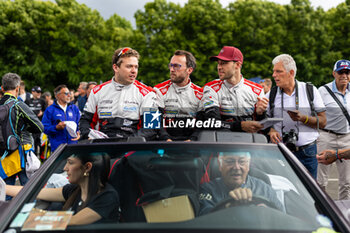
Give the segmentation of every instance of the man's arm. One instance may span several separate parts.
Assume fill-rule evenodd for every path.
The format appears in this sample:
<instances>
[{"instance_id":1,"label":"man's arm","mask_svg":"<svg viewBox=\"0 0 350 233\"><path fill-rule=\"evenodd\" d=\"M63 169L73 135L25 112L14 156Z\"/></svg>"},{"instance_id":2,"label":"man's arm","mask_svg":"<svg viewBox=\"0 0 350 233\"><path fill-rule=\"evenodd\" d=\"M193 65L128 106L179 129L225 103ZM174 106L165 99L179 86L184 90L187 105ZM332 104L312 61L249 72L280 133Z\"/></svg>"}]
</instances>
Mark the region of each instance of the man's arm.
<instances>
[{"instance_id":1,"label":"man's arm","mask_svg":"<svg viewBox=\"0 0 350 233\"><path fill-rule=\"evenodd\" d=\"M201 186L201 190L199 195L199 199L200 207L199 216L209 213L215 206L216 204L213 199L213 194L211 193L210 186L206 183L205 183Z\"/></svg>"},{"instance_id":2,"label":"man's arm","mask_svg":"<svg viewBox=\"0 0 350 233\"><path fill-rule=\"evenodd\" d=\"M94 113L89 113L91 112L84 111L80 119L79 124L79 128L81 135L81 139L87 139L90 131L90 123L93 121Z\"/></svg>"},{"instance_id":3,"label":"man's arm","mask_svg":"<svg viewBox=\"0 0 350 233\"><path fill-rule=\"evenodd\" d=\"M350 149L341 149L337 151L335 150L325 150L316 155L318 162L323 164L328 165L334 162L338 159L350 159Z\"/></svg>"},{"instance_id":4,"label":"man's arm","mask_svg":"<svg viewBox=\"0 0 350 233\"><path fill-rule=\"evenodd\" d=\"M217 120L221 120L220 110L220 106L217 92L212 89L211 87L207 86L206 85L203 89L203 96L201 100L202 109L204 109L204 119L206 120L212 118L216 119Z\"/></svg>"},{"instance_id":5,"label":"man's arm","mask_svg":"<svg viewBox=\"0 0 350 233\"><path fill-rule=\"evenodd\" d=\"M93 122L95 114L97 114L97 99L96 95L92 90L91 93L87 102L86 101L86 105L79 121L79 127L81 139L87 139L90 131L91 125L92 121Z\"/></svg>"},{"instance_id":6,"label":"man's arm","mask_svg":"<svg viewBox=\"0 0 350 233\"><path fill-rule=\"evenodd\" d=\"M271 142L276 144L280 142L282 142L282 138L279 132L272 127L271 127L269 132L268 134L270 137Z\"/></svg>"},{"instance_id":7,"label":"man's arm","mask_svg":"<svg viewBox=\"0 0 350 233\"><path fill-rule=\"evenodd\" d=\"M289 116L290 116L293 121L299 121L308 126L312 128L317 128L317 126L322 129L323 128L326 126L327 122L326 114L325 111L317 113L318 120L318 126L317 124L317 118L314 116L310 116L301 114L298 110L294 110L296 111L288 111Z\"/></svg>"},{"instance_id":8,"label":"man's arm","mask_svg":"<svg viewBox=\"0 0 350 233\"><path fill-rule=\"evenodd\" d=\"M44 113L43 117L42 122L44 126L44 133L48 135L53 135L57 133L57 132L56 126L61 122L52 122L52 115L51 108L47 108ZM64 124L64 122L60 123L63 124Z\"/></svg>"}]
</instances>

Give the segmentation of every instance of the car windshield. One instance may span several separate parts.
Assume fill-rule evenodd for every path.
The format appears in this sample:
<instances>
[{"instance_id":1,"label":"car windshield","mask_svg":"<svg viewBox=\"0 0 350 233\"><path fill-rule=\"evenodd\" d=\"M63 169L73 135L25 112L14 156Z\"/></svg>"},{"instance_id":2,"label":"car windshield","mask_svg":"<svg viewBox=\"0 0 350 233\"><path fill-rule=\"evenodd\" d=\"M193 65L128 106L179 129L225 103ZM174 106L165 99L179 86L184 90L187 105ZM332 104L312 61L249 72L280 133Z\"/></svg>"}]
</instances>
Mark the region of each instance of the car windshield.
<instances>
[{"instance_id":1,"label":"car windshield","mask_svg":"<svg viewBox=\"0 0 350 233\"><path fill-rule=\"evenodd\" d=\"M332 223L319 208L317 203L299 178L294 169L277 146L272 144L196 143L149 143L145 144L111 143L104 143L93 145L79 145L67 146L43 171L39 180L35 181L35 185L19 210L9 227L25 231L23 224L28 222L29 216L39 212L54 213L61 210L77 212L82 209L78 206L89 207L103 217L91 225L69 226L66 229L160 229L214 229L247 230L305 231L311 232L323 227L332 228ZM85 204L78 193L68 209L64 202L42 201L37 194L43 188L62 188L66 193L65 200L74 194L66 188L73 179L73 173L65 166L71 162L71 158L81 158L87 156L110 157L110 169L108 173L108 185L117 191L116 201L106 198L99 204L91 204L92 198ZM30 225L27 229L37 230L53 227L42 224L38 226ZM117 204L117 209L111 206ZM22 220L17 220L21 214Z\"/></svg>"}]
</instances>

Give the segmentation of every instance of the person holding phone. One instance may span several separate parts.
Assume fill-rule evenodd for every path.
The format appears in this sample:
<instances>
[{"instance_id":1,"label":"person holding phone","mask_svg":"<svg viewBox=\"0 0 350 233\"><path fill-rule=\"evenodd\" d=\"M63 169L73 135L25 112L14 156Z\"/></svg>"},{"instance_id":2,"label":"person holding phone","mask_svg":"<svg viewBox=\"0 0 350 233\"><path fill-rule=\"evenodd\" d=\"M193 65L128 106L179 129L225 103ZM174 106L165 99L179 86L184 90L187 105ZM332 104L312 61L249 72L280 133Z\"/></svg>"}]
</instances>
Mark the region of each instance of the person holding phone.
<instances>
[{"instance_id":1,"label":"person holding phone","mask_svg":"<svg viewBox=\"0 0 350 233\"><path fill-rule=\"evenodd\" d=\"M317 175L317 167L318 163L316 158L317 150L316 141L319 136L318 128L324 128L327 122L325 111L326 110L319 92L314 86L312 87L314 112L312 112L307 92L307 84L299 81L295 78L297 70L296 64L292 56L285 54L281 54L273 59L273 75L277 88L277 92L274 98L274 109L269 104L267 111L269 116L273 115L274 117L283 118L283 122L274 124L268 133L270 137L271 142L275 143L284 142L287 146L310 172L312 176L316 179ZM272 89L268 97L271 101L270 97Z\"/></svg>"}]
</instances>

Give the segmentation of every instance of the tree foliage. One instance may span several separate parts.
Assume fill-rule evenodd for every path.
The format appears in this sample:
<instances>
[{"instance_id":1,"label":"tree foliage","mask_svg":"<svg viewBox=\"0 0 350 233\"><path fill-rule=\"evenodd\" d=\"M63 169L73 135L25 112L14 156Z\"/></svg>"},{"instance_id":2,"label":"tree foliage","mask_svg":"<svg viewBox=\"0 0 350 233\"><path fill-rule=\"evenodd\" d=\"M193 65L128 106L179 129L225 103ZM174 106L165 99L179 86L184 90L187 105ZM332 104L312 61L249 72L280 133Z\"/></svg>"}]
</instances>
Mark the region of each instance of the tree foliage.
<instances>
[{"instance_id":1,"label":"tree foliage","mask_svg":"<svg viewBox=\"0 0 350 233\"><path fill-rule=\"evenodd\" d=\"M135 12L136 29L133 29L130 22L115 14L105 21L96 10L92 10L85 5L72 0L56 0L56 2L32 0L0 0L0 73L15 72L19 74L28 82L28 86L38 85L50 90L59 84L64 83L75 88L80 81L100 80L105 81L112 77L111 60L114 51L120 47L133 47L141 53L139 79L152 86L169 78L168 63L175 50L181 49L191 51L197 59L197 68L190 77L199 86L217 77L216 64L209 61L209 57L217 54L224 45L236 46L243 52L244 60L242 72L245 78L257 77L271 77L272 71L271 60L280 53L287 53L293 56L298 66L297 76L299 80L312 82L316 85L321 85L332 80L332 67L336 60L350 57L349 39L350 1L348 0L327 11L312 7L309 0L292 0L291 4L283 5L263 0L237 0L224 9L218 0L190 0L182 6L165 0L156 0L146 3L143 10Z\"/></svg>"},{"instance_id":2,"label":"tree foliage","mask_svg":"<svg viewBox=\"0 0 350 233\"><path fill-rule=\"evenodd\" d=\"M73 0L56 0L57 4L49 1L22 0L10 1L0 0L0 65L2 73L13 72L20 74L24 80L28 81L29 85L39 85L51 90L56 86L63 83L75 87L80 81L99 80L107 80L112 76L111 59L115 48L129 43L128 38L132 36L132 28L130 22L115 15L105 22L98 12L92 10L85 5L81 5Z\"/></svg>"}]
</instances>

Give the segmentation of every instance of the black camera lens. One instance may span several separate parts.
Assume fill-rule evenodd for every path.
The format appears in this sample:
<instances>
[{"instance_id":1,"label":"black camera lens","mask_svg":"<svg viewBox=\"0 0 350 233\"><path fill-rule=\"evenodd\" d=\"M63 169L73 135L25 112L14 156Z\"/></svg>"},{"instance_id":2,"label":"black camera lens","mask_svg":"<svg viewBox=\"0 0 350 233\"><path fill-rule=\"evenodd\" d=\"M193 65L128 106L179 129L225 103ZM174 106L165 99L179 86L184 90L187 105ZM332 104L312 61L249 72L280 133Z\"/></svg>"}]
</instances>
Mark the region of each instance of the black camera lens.
<instances>
[{"instance_id":1,"label":"black camera lens","mask_svg":"<svg viewBox=\"0 0 350 233\"><path fill-rule=\"evenodd\" d=\"M296 149L296 143L298 139L298 136L294 129L292 129L288 132L284 132L282 136L284 144L292 151L295 151Z\"/></svg>"}]
</instances>

